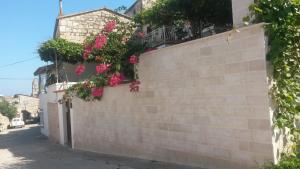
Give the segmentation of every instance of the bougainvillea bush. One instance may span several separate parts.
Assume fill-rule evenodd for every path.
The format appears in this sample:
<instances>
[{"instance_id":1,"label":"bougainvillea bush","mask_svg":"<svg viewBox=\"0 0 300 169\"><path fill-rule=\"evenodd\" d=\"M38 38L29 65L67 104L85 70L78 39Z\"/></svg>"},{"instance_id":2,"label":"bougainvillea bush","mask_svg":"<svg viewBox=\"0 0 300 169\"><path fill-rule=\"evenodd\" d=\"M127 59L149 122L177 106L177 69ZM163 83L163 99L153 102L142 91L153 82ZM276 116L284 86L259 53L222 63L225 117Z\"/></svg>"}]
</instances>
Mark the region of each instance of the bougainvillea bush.
<instances>
[{"instance_id":1,"label":"bougainvillea bush","mask_svg":"<svg viewBox=\"0 0 300 169\"><path fill-rule=\"evenodd\" d=\"M97 73L92 76L81 83L79 83L70 88L67 93L70 95L74 95L87 101L94 100L99 100L103 95L105 86L115 87L125 82L131 82L130 87L130 92L137 92L139 89L139 83L136 71L139 56L144 50L143 44L140 41L143 37L140 32L135 32L134 26L132 24L119 22L118 20L112 20L107 22L103 30L97 34L87 37L83 45L83 51L81 56L83 60L74 71L79 76L85 72L85 63L97 63L95 69Z\"/></svg>"}]
</instances>

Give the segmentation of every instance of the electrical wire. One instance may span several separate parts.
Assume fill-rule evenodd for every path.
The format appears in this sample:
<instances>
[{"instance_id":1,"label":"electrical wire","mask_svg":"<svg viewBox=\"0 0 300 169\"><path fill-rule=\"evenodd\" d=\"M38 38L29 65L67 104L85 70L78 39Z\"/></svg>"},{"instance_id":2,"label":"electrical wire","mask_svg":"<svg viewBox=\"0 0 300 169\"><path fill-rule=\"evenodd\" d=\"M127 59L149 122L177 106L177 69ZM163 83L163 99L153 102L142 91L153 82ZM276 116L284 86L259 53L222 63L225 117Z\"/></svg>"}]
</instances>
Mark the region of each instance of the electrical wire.
<instances>
[{"instance_id":1,"label":"electrical wire","mask_svg":"<svg viewBox=\"0 0 300 169\"><path fill-rule=\"evenodd\" d=\"M31 58L30 58L19 61L5 65L0 66L0 69L4 68L18 64L26 62L39 58L40 57L33 57Z\"/></svg>"},{"instance_id":2,"label":"electrical wire","mask_svg":"<svg viewBox=\"0 0 300 169\"><path fill-rule=\"evenodd\" d=\"M0 80L11 80L22 81L25 80L23 81L31 80L32 82L33 78L12 78L0 77Z\"/></svg>"}]
</instances>

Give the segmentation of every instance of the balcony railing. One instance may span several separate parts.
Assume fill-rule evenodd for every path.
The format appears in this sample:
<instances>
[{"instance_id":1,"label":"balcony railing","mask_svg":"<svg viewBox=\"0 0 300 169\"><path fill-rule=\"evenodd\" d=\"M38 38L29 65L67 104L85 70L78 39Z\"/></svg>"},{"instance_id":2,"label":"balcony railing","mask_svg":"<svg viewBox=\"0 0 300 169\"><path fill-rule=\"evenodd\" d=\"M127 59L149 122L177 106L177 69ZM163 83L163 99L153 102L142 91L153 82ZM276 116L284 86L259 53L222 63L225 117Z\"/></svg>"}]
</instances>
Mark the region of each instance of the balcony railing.
<instances>
[{"instance_id":1,"label":"balcony railing","mask_svg":"<svg viewBox=\"0 0 300 169\"><path fill-rule=\"evenodd\" d=\"M193 33L192 28L183 28L179 29L175 27L169 26L164 26L156 29L146 35L143 40L146 45L151 48L157 47L165 45L169 45L176 44L200 38L209 36L230 30L233 27L229 26L219 27L212 26L206 27L200 31L198 31L202 33Z\"/></svg>"}]
</instances>

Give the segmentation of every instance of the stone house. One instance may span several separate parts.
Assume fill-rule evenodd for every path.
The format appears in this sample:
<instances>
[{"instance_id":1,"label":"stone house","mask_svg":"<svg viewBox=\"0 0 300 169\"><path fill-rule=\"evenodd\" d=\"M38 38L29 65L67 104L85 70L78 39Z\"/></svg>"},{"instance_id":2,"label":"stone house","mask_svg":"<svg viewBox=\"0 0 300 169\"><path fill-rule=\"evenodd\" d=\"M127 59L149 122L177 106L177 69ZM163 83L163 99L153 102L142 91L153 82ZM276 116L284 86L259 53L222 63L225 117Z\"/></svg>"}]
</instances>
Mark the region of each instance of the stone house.
<instances>
[{"instance_id":1,"label":"stone house","mask_svg":"<svg viewBox=\"0 0 300 169\"><path fill-rule=\"evenodd\" d=\"M263 23L243 27L242 17L248 15L248 7L254 0L232 0L232 9L233 23L240 31L230 31L149 52L141 55L139 65L139 75L141 84L139 93L130 93L126 84L113 88L106 87L102 101L86 102L74 97L70 103L62 103L63 90L73 83L51 85L47 89L47 94L41 94L41 108L44 113L44 127L41 131L53 140L62 144L69 144L73 149L108 154L117 155L189 165L211 169L257 169L269 162L277 163L284 146L285 136L273 128L273 114L269 92L269 68L266 60L267 46ZM57 26L63 25L62 29L55 28L55 35L59 35L65 31L72 31L65 26L75 24L66 22L57 22ZM143 1L137 1L126 13L132 15L143 7ZM78 42L85 38L74 36L81 35L73 31L61 35Z\"/></svg>"},{"instance_id":2,"label":"stone house","mask_svg":"<svg viewBox=\"0 0 300 169\"><path fill-rule=\"evenodd\" d=\"M13 96L4 96L1 98L12 104L17 108L17 113L16 117L19 118L23 119L24 121L28 120L37 119L39 115L38 113L39 103L39 98L27 95L19 94L17 94Z\"/></svg>"},{"instance_id":3,"label":"stone house","mask_svg":"<svg viewBox=\"0 0 300 169\"><path fill-rule=\"evenodd\" d=\"M110 20L111 17L118 17L121 21L126 22L130 21L130 17L118 13L106 8L101 8L101 9L83 12L78 13L69 15L64 15L57 18L54 30L54 38L62 38L72 42L81 43L85 40L86 37L92 34L100 33L98 32L103 29L106 22Z\"/></svg>"},{"instance_id":4,"label":"stone house","mask_svg":"<svg viewBox=\"0 0 300 169\"><path fill-rule=\"evenodd\" d=\"M82 44L87 36L94 34L99 33L99 31L103 29L105 23L110 20L110 18L114 17L118 17L121 21L126 22L130 21L130 17L118 13L106 8L101 8L101 9L83 12L78 13L69 15L62 15L58 16L56 20L54 29L53 38L60 38L68 40L68 41ZM78 65L74 65L66 63L61 63L61 62L56 65L55 64L39 67L33 74L38 77L41 88L43 88L43 82L45 86L46 81L49 77L49 75L58 76L58 83L67 82L77 82L83 80L87 77L92 73L95 73L95 70L88 67L86 72L82 76L78 77L74 72L74 71L77 66ZM55 79L53 83L57 83Z\"/></svg>"},{"instance_id":5,"label":"stone house","mask_svg":"<svg viewBox=\"0 0 300 169\"><path fill-rule=\"evenodd\" d=\"M28 119L37 118L38 116L39 98L31 96L21 94L17 94L12 97L5 97L6 100L10 103L15 105L17 109L17 117L19 117L23 119L24 120Z\"/></svg>"},{"instance_id":6,"label":"stone house","mask_svg":"<svg viewBox=\"0 0 300 169\"><path fill-rule=\"evenodd\" d=\"M22 113L22 118L23 116L24 120L28 119L37 118L38 116L39 98L26 95L18 94L17 93L14 97L14 102L17 108L17 111L21 113Z\"/></svg>"},{"instance_id":7,"label":"stone house","mask_svg":"<svg viewBox=\"0 0 300 169\"><path fill-rule=\"evenodd\" d=\"M86 66L86 71L80 77L75 74L76 65L60 62L57 66L54 64L38 68L33 75L38 76L40 89L39 95L40 101L40 105L39 109L41 118L41 132L53 141L64 145L67 144L71 144L70 129L70 113L68 105L62 104L62 100L65 90L75 82L82 81L91 74L96 73L95 65L91 64ZM53 38L62 38L68 41L82 44L87 36L98 33L104 28L105 23L113 17L117 17L121 21L126 22L130 22L131 18L129 16L121 14L106 8L99 9L67 15L62 15L62 13L57 17L54 29ZM58 81L54 81L51 85L45 83L49 77L49 73L58 77Z\"/></svg>"}]
</instances>

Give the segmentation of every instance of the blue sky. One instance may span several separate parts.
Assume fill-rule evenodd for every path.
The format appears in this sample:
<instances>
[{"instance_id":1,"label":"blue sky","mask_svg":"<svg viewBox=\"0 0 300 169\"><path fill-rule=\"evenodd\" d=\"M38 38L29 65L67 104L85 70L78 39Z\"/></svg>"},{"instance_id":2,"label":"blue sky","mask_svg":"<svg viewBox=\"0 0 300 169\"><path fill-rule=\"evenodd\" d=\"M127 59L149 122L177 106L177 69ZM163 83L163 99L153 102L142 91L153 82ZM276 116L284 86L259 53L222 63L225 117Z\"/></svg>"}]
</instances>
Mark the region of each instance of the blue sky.
<instances>
[{"instance_id":1,"label":"blue sky","mask_svg":"<svg viewBox=\"0 0 300 169\"><path fill-rule=\"evenodd\" d=\"M12 95L18 93L27 94L31 94L31 85L33 77L33 73L39 66L46 65L37 58L27 62L6 67L2 67L5 65L35 57L39 57L36 51L40 43L49 39L52 37L54 26L56 16L57 17L59 8L58 6L59 0L2 0L0 7L0 66L0 95ZM63 0L63 4L64 14L68 14L95 9L98 9L104 6L111 9L114 9L122 5L129 7L136 0ZM13 80L1 79L3 78L8 78L21 79L19 80Z\"/></svg>"}]
</instances>

